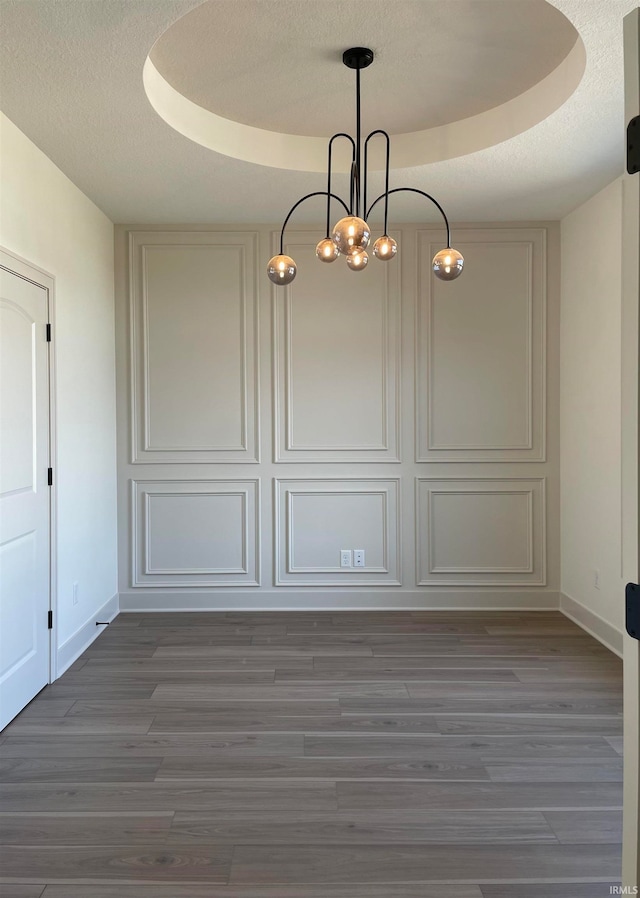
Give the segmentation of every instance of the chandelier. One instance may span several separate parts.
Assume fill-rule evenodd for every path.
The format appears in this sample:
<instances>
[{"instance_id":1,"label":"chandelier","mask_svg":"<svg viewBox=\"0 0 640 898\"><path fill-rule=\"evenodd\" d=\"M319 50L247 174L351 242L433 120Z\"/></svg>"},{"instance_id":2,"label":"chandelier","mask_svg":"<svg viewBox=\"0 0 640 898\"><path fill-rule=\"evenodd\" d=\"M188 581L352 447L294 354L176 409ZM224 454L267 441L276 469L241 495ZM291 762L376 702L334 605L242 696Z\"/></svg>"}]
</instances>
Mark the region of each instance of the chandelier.
<instances>
[{"instance_id":1,"label":"chandelier","mask_svg":"<svg viewBox=\"0 0 640 898\"><path fill-rule=\"evenodd\" d=\"M332 263L341 255L345 256L348 268L353 271L362 271L370 261L367 251L371 237L371 230L367 221L373 209L380 201L384 200L384 219L383 234L373 242L373 254L379 261L390 261L395 257L398 247L396 240L388 234L388 208L390 195L400 192L408 192L420 194L434 204L441 214L446 228L447 245L433 257L432 268L435 276L446 282L457 278L463 270L464 260L460 252L451 247L449 222L443 208L433 196L416 188L389 188L390 138L387 132L381 129L373 130L362 142L361 127L361 99L360 72L374 61L374 53L370 48L354 47L343 52L343 64L356 72L356 137L340 132L333 135L328 142L327 189L310 193L298 200L289 211L281 228L279 254L271 258L267 267L268 278L276 285L285 285L292 282L297 272L296 262L284 252L284 237L285 229L294 211L305 201L316 196L326 196L326 233L316 246L316 256L321 262ZM370 140L379 134L386 141L385 190L367 208L368 147ZM341 137L350 143L352 151L349 198L349 203L331 191L333 142ZM331 229L331 199L341 204L347 214Z\"/></svg>"}]
</instances>

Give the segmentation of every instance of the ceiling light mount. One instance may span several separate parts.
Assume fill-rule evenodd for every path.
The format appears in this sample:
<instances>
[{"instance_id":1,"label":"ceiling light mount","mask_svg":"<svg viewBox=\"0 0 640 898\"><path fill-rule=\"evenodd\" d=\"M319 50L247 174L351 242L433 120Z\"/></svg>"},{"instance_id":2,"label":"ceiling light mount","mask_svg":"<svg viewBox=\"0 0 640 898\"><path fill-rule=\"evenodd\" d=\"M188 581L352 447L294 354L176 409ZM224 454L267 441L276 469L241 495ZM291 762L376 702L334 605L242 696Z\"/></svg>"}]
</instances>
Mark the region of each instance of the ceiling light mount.
<instances>
[{"instance_id":1,"label":"ceiling light mount","mask_svg":"<svg viewBox=\"0 0 640 898\"><path fill-rule=\"evenodd\" d=\"M344 51L342 58L344 65L351 69L357 70L367 68L374 60L374 52L370 48L358 47L354 47Z\"/></svg>"},{"instance_id":2,"label":"ceiling light mount","mask_svg":"<svg viewBox=\"0 0 640 898\"><path fill-rule=\"evenodd\" d=\"M388 214L389 196L399 192L410 192L422 195L435 205L441 214L446 227L447 243L445 248L437 253L432 262L434 276L446 281L455 279L462 273L464 261L461 253L451 247L449 222L444 210L437 200L429 194L416 188L389 188L390 162L390 136L383 128L374 130L362 141L361 122L361 101L360 72L374 61L374 53L370 48L354 47L343 51L343 64L356 72L356 137L340 132L333 135L328 142L327 191L315 191L299 199L291 208L285 219L281 230L279 254L270 259L267 269L268 278L275 284L283 286L292 282L297 272L296 262L284 252L284 237L285 229L293 213L301 203L315 196L326 196L326 234L316 247L316 256L321 262L330 263L343 254L350 271L361 271L367 266L369 259L366 249L371 239L371 230L366 220L379 201L384 200L384 221L383 234L373 243L373 254L379 261L389 261L397 255L398 244L388 233ZM351 147L351 169L349 203L331 191L333 142L338 139L346 139ZM369 141L379 135L385 140L385 191L367 207L368 153ZM346 213L331 230L331 199L341 203Z\"/></svg>"}]
</instances>

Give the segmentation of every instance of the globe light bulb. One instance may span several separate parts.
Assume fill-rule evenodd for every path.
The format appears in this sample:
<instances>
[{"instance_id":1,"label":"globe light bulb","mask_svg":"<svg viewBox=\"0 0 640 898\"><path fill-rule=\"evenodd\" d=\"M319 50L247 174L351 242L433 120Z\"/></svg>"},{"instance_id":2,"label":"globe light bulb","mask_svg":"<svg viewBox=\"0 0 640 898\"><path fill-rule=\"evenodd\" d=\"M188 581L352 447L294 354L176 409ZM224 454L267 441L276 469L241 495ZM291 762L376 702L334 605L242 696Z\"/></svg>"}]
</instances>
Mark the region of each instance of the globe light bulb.
<instances>
[{"instance_id":1,"label":"globe light bulb","mask_svg":"<svg viewBox=\"0 0 640 898\"><path fill-rule=\"evenodd\" d=\"M292 258L284 254L280 254L271 258L267 267L267 273L271 282L277 285L285 285L291 283L295 277L297 272L297 268L296 264Z\"/></svg>"},{"instance_id":2,"label":"globe light bulb","mask_svg":"<svg viewBox=\"0 0 640 898\"><path fill-rule=\"evenodd\" d=\"M397 254L398 246L395 240L387 235L383 235L376 240L373 247L373 252L375 257L382 261L387 261L391 259Z\"/></svg>"},{"instance_id":3,"label":"globe light bulb","mask_svg":"<svg viewBox=\"0 0 640 898\"><path fill-rule=\"evenodd\" d=\"M329 263L335 261L339 255L339 251L338 248L331 238L328 237L321 240L316 247L316 256L320 261Z\"/></svg>"},{"instance_id":4,"label":"globe light bulb","mask_svg":"<svg viewBox=\"0 0 640 898\"><path fill-rule=\"evenodd\" d=\"M362 251L349 254L346 259L346 263L349 269L353 271L358 271L362 270L367 266L369 258L367 253L363 250Z\"/></svg>"},{"instance_id":5,"label":"globe light bulb","mask_svg":"<svg viewBox=\"0 0 640 898\"><path fill-rule=\"evenodd\" d=\"M339 221L333 229L332 236L333 241L341 254L348 255L362 251L368 246L370 237L370 229L365 220L355 216L347 216Z\"/></svg>"},{"instance_id":6,"label":"globe light bulb","mask_svg":"<svg viewBox=\"0 0 640 898\"><path fill-rule=\"evenodd\" d=\"M450 281L456 279L462 272L464 264L464 258L460 252L450 247L447 247L436 254L433 259L432 266L435 276L444 281Z\"/></svg>"}]
</instances>

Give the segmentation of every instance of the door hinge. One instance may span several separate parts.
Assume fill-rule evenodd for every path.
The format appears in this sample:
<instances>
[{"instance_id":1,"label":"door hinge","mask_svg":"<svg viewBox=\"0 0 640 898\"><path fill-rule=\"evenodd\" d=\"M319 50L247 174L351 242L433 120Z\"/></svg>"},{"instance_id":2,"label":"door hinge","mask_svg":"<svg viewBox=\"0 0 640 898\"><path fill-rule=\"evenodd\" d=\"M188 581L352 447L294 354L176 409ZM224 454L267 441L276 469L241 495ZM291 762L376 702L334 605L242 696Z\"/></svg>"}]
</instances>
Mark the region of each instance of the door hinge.
<instances>
[{"instance_id":1,"label":"door hinge","mask_svg":"<svg viewBox=\"0 0 640 898\"><path fill-rule=\"evenodd\" d=\"M48 614L48 628L49 630L53 629L53 611L49 609Z\"/></svg>"},{"instance_id":2,"label":"door hinge","mask_svg":"<svg viewBox=\"0 0 640 898\"><path fill-rule=\"evenodd\" d=\"M53 471L52 467L48 467L48 486L52 486L53 484Z\"/></svg>"},{"instance_id":3,"label":"door hinge","mask_svg":"<svg viewBox=\"0 0 640 898\"><path fill-rule=\"evenodd\" d=\"M628 583L625 592L625 625L628 635L640 641L640 585L633 583Z\"/></svg>"},{"instance_id":4,"label":"door hinge","mask_svg":"<svg viewBox=\"0 0 640 898\"><path fill-rule=\"evenodd\" d=\"M632 174L640 172L640 114L631 119L627 127L627 173Z\"/></svg>"},{"instance_id":5,"label":"door hinge","mask_svg":"<svg viewBox=\"0 0 640 898\"><path fill-rule=\"evenodd\" d=\"M51 342L52 337L51 324L47 322L46 327L46 340L47 342Z\"/></svg>"}]
</instances>

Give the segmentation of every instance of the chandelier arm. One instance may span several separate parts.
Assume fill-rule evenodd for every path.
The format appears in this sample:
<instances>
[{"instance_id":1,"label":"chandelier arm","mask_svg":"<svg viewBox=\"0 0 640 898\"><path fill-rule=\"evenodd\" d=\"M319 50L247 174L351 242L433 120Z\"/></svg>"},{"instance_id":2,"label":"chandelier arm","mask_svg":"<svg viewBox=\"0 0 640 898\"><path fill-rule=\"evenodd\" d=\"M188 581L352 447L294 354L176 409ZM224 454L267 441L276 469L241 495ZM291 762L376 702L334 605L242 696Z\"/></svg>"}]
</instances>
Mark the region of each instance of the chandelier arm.
<instances>
[{"instance_id":1,"label":"chandelier arm","mask_svg":"<svg viewBox=\"0 0 640 898\"><path fill-rule=\"evenodd\" d=\"M370 213L376 204L385 197L398 192L412 192L420 194L430 200L439 210L443 218L446 227L447 237L447 248L451 248L450 233L450 225L446 214L443 208L435 198L429 194L416 188L405 187L403 188L395 188L382 194L372 203L367 212L366 217L368 219Z\"/></svg>"},{"instance_id":2,"label":"chandelier arm","mask_svg":"<svg viewBox=\"0 0 640 898\"><path fill-rule=\"evenodd\" d=\"M326 225L326 238L330 238L330 207L331 197L332 161L332 145L334 140L341 137L346 139L352 144L352 167L355 160L356 147L355 142L351 136L343 132L338 132L331 137L328 144L327 186L327 202ZM350 201L351 205L348 214L350 214L353 207L353 197L351 196Z\"/></svg>"},{"instance_id":3,"label":"chandelier arm","mask_svg":"<svg viewBox=\"0 0 640 898\"><path fill-rule=\"evenodd\" d=\"M388 215L389 179L390 165L390 138L387 132L382 129L376 129L369 134L366 139L364 145L364 162L363 185L363 209L366 213L367 205L368 162L368 144L370 139L378 134L383 135L386 141L385 182L385 195L384 216L384 235L387 235Z\"/></svg>"},{"instance_id":4,"label":"chandelier arm","mask_svg":"<svg viewBox=\"0 0 640 898\"><path fill-rule=\"evenodd\" d=\"M297 201L290 210L285 219L281 230L280 241L280 255L284 255L284 234L287 224L293 213L299 205L308 199L315 196L327 196L327 191L317 191L306 195ZM327 199L332 198L340 202L349 216L350 210L342 198L330 192Z\"/></svg>"}]
</instances>

